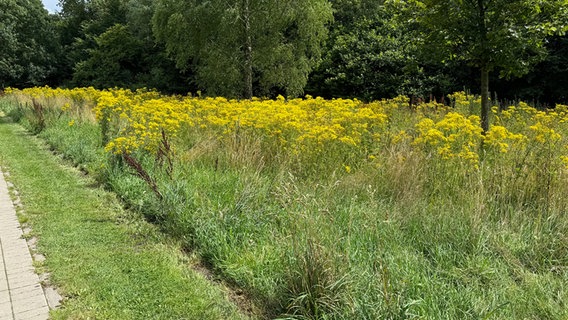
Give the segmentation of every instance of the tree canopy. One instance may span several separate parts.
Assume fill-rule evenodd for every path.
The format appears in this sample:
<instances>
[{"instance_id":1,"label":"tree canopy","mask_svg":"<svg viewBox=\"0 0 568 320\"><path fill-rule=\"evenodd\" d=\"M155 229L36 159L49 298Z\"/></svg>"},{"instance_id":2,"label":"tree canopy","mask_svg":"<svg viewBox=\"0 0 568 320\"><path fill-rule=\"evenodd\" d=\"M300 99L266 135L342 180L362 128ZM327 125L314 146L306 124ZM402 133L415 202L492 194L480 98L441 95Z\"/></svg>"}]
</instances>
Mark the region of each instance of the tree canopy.
<instances>
[{"instance_id":1,"label":"tree canopy","mask_svg":"<svg viewBox=\"0 0 568 320\"><path fill-rule=\"evenodd\" d=\"M439 55L441 59L463 60L478 68L481 74L480 78L482 102L481 120L483 129L488 131L489 93L489 73L497 68L502 76L523 75L529 72L531 66L545 57L546 51L544 45L548 36L566 31L565 11L566 0L535 1L531 0L472 0L468 1L458 0L395 0L394 2L405 6L406 11L423 27L419 30L425 47L434 47L431 51Z\"/></svg>"},{"instance_id":2,"label":"tree canopy","mask_svg":"<svg viewBox=\"0 0 568 320\"><path fill-rule=\"evenodd\" d=\"M309 89L329 97L351 97L355 95L366 100L378 99L403 94L414 96L422 96L435 92L452 90L448 86L450 76L442 72L428 72L429 68L440 70L445 67L439 63L433 63L422 58L421 49L413 33L416 26L399 19L399 8L386 1L372 0L333 0L335 21L330 28L330 36L325 49L322 63L312 74Z\"/></svg>"},{"instance_id":3,"label":"tree canopy","mask_svg":"<svg viewBox=\"0 0 568 320\"><path fill-rule=\"evenodd\" d=\"M355 97L366 100L386 98L402 94L419 99L439 99L452 92L466 89L483 95L485 115L489 106L489 80L500 98L533 100L551 105L557 102L568 103L565 92L567 73L566 66L568 5L565 0L287 0L60 0L61 12L49 15L38 0L0 0L0 87L41 85L64 86L126 87L132 89L147 87L170 93L185 93L200 90L208 96L221 95L229 97L274 96L278 95L299 96L305 93L327 97Z\"/></svg>"},{"instance_id":4,"label":"tree canopy","mask_svg":"<svg viewBox=\"0 0 568 320\"><path fill-rule=\"evenodd\" d=\"M268 94L272 90L282 90L289 95L297 95L303 92L309 73L319 60L321 53L321 45L327 34L326 24L332 20L331 4L324 0L235 0L231 1L221 0L203 1L159 0L153 20L154 30L158 40L163 41L169 54L174 58L179 69L195 71L196 83L209 94L246 97Z\"/></svg>"},{"instance_id":5,"label":"tree canopy","mask_svg":"<svg viewBox=\"0 0 568 320\"><path fill-rule=\"evenodd\" d=\"M52 71L56 52L55 41L49 40L55 37L51 20L40 0L0 0L0 88L7 86L30 86L42 84Z\"/></svg>"}]
</instances>

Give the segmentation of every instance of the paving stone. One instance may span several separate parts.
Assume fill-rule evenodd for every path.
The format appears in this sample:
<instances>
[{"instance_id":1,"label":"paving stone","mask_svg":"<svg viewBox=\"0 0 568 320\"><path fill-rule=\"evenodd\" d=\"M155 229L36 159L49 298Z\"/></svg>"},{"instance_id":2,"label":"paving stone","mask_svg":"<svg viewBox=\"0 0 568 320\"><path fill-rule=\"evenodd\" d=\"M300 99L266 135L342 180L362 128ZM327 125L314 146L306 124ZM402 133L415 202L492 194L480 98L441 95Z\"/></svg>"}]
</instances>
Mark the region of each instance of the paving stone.
<instances>
[{"instance_id":1,"label":"paving stone","mask_svg":"<svg viewBox=\"0 0 568 320\"><path fill-rule=\"evenodd\" d=\"M27 240L27 242L29 247L32 248L36 248L37 246L37 237L32 237Z\"/></svg>"},{"instance_id":2,"label":"paving stone","mask_svg":"<svg viewBox=\"0 0 568 320\"><path fill-rule=\"evenodd\" d=\"M49 310L47 299L39 281L39 277L34 271L33 262L27 242L22 238L23 232L19 224L13 202L9 196L7 185L4 179L4 175L0 171L0 320L13 320L17 319L28 320L48 320ZM19 203L19 199L15 203Z\"/></svg>"},{"instance_id":3,"label":"paving stone","mask_svg":"<svg viewBox=\"0 0 568 320\"><path fill-rule=\"evenodd\" d=\"M39 284L35 284L35 285L18 288L10 291L10 295L13 301L16 301L24 299L27 297L33 297L40 296L44 295L43 290Z\"/></svg>"},{"instance_id":4,"label":"paving stone","mask_svg":"<svg viewBox=\"0 0 568 320\"><path fill-rule=\"evenodd\" d=\"M8 282L10 290L16 289L24 287L33 285L39 282L39 280L36 276L36 278L31 277L27 275L23 275L23 276L18 277Z\"/></svg>"},{"instance_id":5,"label":"paving stone","mask_svg":"<svg viewBox=\"0 0 568 320\"><path fill-rule=\"evenodd\" d=\"M18 318L18 317L15 319L30 320L43 320L47 319L45 314L42 314L44 313L33 316L28 316L25 318Z\"/></svg>"},{"instance_id":6,"label":"paving stone","mask_svg":"<svg viewBox=\"0 0 568 320\"><path fill-rule=\"evenodd\" d=\"M38 308L18 313L15 313L15 319L17 320L21 320L44 319L44 320L48 318L48 316L49 310L47 306L43 306L43 307Z\"/></svg>"},{"instance_id":7,"label":"paving stone","mask_svg":"<svg viewBox=\"0 0 568 320\"><path fill-rule=\"evenodd\" d=\"M29 265L25 264L27 265L20 265L17 267L11 268L6 270L6 274L10 277L18 274L31 272L33 273L35 269L34 270L33 266Z\"/></svg>"},{"instance_id":8,"label":"paving stone","mask_svg":"<svg viewBox=\"0 0 568 320\"><path fill-rule=\"evenodd\" d=\"M10 293L6 290L7 291L0 291L0 304L6 303L11 301Z\"/></svg>"},{"instance_id":9,"label":"paving stone","mask_svg":"<svg viewBox=\"0 0 568 320\"><path fill-rule=\"evenodd\" d=\"M12 305L14 313L15 314L23 313L29 311L45 308L47 308L47 302L44 295L41 297L35 296L33 297L28 297L24 299L16 300L12 300Z\"/></svg>"},{"instance_id":10,"label":"paving stone","mask_svg":"<svg viewBox=\"0 0 568 320\"><path fill-rule=\"evenodd\" d=\"M12 250L4 254L4 257L6 261L4 263L7 269L9 269L13 267L18 267L16 266L30 262L31 262L31 257L30 253L26 249L28 248L22 248L22 250L18 252Z\"/></svg>"},{"instance_id":11,"label":"paving stone","mask_svg":"<svg viewBox=\"0 0 568 320\"><path fill-rule=\"evenodd\" d=\"M7 271L8 277L9 280L11 275L14 273L8 271L20 269L26 266L32 265L32 262L31 257L24 259L20 257L14 257L12 258L16 261L6 263L5 268L8 272ZM8 260L12 257L7 257ZM26 273L23 271L19 273Z\"/></svg>"},{"instance_id":12,"label":"paving stone","mask_svg":"<svg viewBox=\"0 0 568 320\"><path fill-rule=\"evenodd\" d=\"M62 297L54 288L50 287L45 287L44 291L48 305L50 309L55 309L59 307L63 298Z\"/></svg>"},{"instance_id":13,"label":"paving stone","mask_svg":"<svg viewBox=\"0 0 568 320\"><path fill-rule=\"evenodd\" d=\"M11 302L6 302L8 303L0 303L0 319L13 319L13 314Z\"/></svg>"}]
</instances>

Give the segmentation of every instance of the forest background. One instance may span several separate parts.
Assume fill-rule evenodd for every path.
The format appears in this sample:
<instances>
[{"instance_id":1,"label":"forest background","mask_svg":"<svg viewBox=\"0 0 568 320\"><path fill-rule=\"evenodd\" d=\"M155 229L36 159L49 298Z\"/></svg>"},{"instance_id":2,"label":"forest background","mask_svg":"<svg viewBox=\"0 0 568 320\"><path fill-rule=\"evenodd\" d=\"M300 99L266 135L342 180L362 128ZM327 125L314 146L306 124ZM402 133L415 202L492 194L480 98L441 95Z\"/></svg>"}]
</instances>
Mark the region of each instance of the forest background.
<instances>
[{"instance_id":1,"label":"forest background","mask_svg":"<svg viewBox=\"0 0 568 320\"><path fill-rule=\"evenodd\" d=\"M164 93L197 93L235 97L259 96L273 98L280 94L287 96L313 95L327 98L350 97L367 101L404 95L424 100L435 99L439 101L448 94L466 89L480 94L479 67L467 57L468 51L458 45L451 55L441 55L442 50L435 46L439 40L431 37L417 14L419 6L409 9L410 4L431 2L435 7L437 1L386 1L364 0L300 1L236 1L227 8L221 6L222 1L130 0L60 0L60 12L50 14L39 0L2 0L0 39L4 45L0 49L0 88L40 86L64 87L91 86L100 89L114 87L135 89L143 87L155 88ZM526 100L538 106L550 106L568 101L568 37L561 32L548 31L537 45L529 44L517 59L527 66L512 73L497 65L489 71L491 96L500 100ZM443 4L441 13L450 16L459 10ZM513 39L516 31L509 27L509 38ZM235 28L248 22L248 29ZM248 82L250 89L242 90L243 84Z\"/></svg>"}]
</instances>

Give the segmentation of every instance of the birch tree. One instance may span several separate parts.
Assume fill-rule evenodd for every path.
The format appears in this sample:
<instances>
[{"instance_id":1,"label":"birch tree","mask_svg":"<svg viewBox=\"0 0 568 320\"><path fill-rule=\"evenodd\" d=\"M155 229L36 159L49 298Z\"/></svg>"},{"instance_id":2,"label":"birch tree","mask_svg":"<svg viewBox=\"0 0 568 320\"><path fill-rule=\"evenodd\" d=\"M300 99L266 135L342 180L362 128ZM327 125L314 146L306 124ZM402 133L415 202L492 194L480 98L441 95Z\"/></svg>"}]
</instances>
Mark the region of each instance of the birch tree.
<instances>
[{"instance_id":1,"label":"birch tree","mask_svg":"<svg viewBox=\"0 0 568 320\"><path fill-rule=\"evenodd\" d=\"M249 98L255 95L266 95L275 90L291 96L296 96L302 93L310 72L321 58L321 46L327 35L327 25L332 19L331 3L325 0L159 0L153 19L153 28L156 38L164 43L167 51L180 69L195 73L196 84L208 94Z\"/></svg>"}]
</instances>

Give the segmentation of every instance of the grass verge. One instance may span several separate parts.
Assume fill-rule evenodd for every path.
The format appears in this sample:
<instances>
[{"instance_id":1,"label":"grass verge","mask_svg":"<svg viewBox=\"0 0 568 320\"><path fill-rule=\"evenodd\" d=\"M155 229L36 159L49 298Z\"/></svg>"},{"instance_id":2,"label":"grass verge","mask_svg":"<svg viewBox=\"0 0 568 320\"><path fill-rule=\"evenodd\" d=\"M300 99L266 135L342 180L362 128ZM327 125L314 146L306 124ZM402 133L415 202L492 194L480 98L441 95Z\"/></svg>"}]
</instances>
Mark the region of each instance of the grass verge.
<instances>
[{"instance_id":1,"label":"grass verge","mask_svg":"<svg viewBox=\"0 0 568 320\"><path fill-rule=\"evenodd\" d=\"M56 285L65 297L62 308L52 311L52 319L238 319L245 318L227 298L227 294L221 287L214 285L192 269L191 265L195 262L179 253L179 248L175 243L169 242L153 227L137 216L123 210L113 195L99 188L93 187L89 178L82 177L77 170L63 166L60 160L49 153L37 139L25 132L22 128L3 119L0 123L0 164L11 172L10 179L19 190L27 220L39 240L37 249L47 257L43 266L51 273L51 282Z\"/></svg>"}]
</instances>

